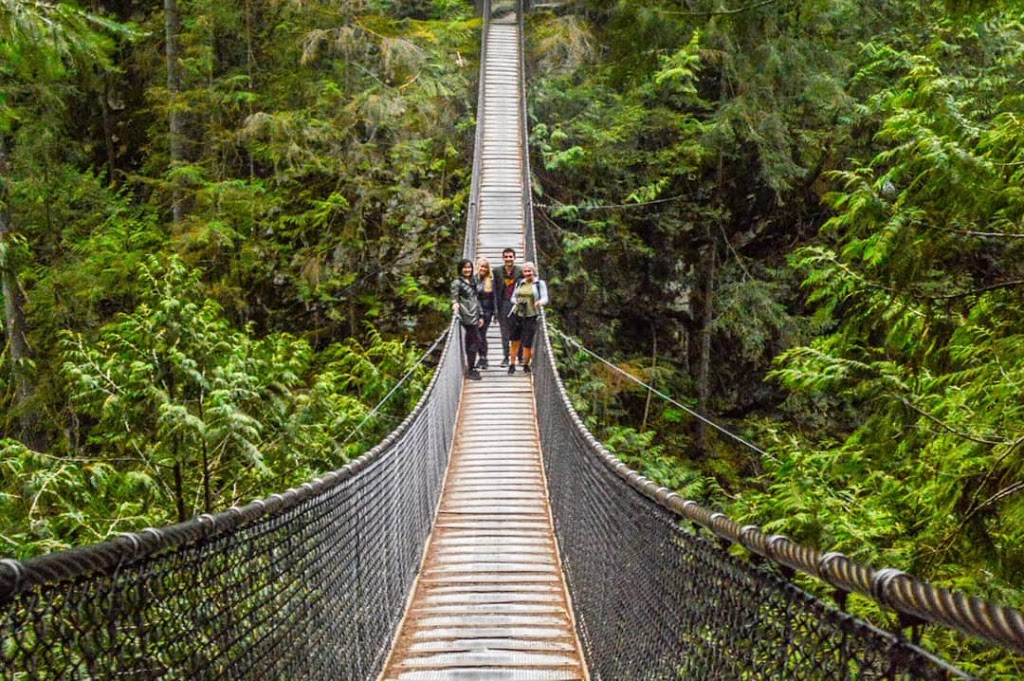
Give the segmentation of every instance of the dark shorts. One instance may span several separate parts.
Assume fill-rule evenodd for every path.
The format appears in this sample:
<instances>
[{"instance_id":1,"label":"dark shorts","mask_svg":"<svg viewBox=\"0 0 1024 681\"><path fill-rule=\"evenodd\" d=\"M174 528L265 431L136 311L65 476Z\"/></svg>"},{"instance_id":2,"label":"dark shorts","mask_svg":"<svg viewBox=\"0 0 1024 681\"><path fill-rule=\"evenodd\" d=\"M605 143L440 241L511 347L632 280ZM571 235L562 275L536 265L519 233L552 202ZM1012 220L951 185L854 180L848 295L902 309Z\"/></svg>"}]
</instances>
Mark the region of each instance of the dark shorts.
<instances>
[{"instance_id":1,"label":"dark shorts","mask_svg":"<svg viewBox=\"0 0 1024 681\"><path fill-rule=\"evenodd\" d=\"M538 317L521 317L514 314L509 318L510 326L510 339L514 341L520 341L524 348L532 348L534 338L536 331Z\"/></svg>"}]
</instances>

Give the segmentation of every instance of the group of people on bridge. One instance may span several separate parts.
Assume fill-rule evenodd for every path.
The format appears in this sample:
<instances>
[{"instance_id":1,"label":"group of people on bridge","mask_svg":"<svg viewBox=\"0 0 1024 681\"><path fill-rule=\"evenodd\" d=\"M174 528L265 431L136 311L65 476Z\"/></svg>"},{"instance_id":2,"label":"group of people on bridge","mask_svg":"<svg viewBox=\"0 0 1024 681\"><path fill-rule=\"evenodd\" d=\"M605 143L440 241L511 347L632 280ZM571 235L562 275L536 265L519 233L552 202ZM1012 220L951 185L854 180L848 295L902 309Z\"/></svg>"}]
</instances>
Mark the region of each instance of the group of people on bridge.
<instances>
[{"instance_id":1,"label":"group of people on bridge","mask_svg":"<svg viewBox=\"0 0 1024 681\"><path fill-rule=\"evenodd\" d=\"M532 350L540 310L548 303L547 284L540 279L535 264L529 261L517 266L515 249L508 247L502 251L503 266L493 271L488 260L482 256L475 264L469 259L460 259L457 269L458 275L451 285L452 309L458 316L463 329L467 367L466 376L472 380L481 380L480 369L489 369L487 333L493 321L497 317L501 335L503 356L501 367L508 367L508 374L516 374L517 360L525 373L531 373Z\"/></svg>"}]
</instances>

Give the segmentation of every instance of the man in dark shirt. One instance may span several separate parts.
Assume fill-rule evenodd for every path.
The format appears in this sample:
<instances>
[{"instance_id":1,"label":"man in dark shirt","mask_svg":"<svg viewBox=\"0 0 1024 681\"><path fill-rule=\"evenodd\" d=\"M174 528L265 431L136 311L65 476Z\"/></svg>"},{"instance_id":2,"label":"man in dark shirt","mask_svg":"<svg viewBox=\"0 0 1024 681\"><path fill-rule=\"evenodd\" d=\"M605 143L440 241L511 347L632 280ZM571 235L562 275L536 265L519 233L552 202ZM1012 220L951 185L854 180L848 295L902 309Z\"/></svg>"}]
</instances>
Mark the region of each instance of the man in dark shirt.
<instances>
[{"instance_id":1,"label":"man in dark shirt","mask_svg":"<svg viewBox=\"0 0 1024 681\"><path fill-rule=\"evenodd\" d=\"M509 363L509 340L510 328L509 313L512 308L511 298L516 284L523 276L521 268L515 264L516 254L514 248L508 247L503 250L502 254L503 266L495 271L495 285L498 289L498 309L496 313L498 318L501 335L503 355L502 367L507 367Z\"/></svg>"}]
</instances>

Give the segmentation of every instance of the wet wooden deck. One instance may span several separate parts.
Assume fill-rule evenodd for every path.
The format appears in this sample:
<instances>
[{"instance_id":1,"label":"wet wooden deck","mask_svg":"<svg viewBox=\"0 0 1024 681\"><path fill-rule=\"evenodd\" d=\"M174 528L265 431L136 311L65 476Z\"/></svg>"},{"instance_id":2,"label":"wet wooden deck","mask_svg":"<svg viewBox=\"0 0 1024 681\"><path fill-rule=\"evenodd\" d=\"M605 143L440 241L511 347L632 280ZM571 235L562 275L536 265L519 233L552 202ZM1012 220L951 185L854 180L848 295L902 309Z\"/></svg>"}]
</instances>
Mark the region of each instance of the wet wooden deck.
<instances>
[{"instance_id":1,"label":"wet wooden deck","mask_svg":"<svg viewBox=\"0 0 1024 681\"><path fill-rule=\"evenodd\" d=\"M520 372L510 376L499 365L501 358L500 333L495 323L489 334L490 367L479 381L465 381L456 436L438 515L414 594L382 677L389 681L459 680L575 681L587 678L571 615L553 531L537 429L531 377ZM520 142L519 36L514 16L489 24L484 107L480 218L477 251L499 267L501 250L508 245L523 253L523 190Z\"/></svg>"}]
</instances>

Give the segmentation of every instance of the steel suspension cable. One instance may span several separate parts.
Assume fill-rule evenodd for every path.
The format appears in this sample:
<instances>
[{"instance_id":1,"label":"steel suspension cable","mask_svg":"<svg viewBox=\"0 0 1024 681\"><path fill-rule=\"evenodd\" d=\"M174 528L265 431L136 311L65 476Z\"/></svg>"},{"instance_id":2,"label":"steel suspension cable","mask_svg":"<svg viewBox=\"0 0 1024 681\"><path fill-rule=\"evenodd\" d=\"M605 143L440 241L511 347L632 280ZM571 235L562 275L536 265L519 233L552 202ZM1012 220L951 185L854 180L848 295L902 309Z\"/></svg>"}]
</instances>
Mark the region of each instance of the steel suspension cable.
<instances>
[{"instance_id":1,"label":"steel suspension cable","mask_svg":"<svg viewBox=\"0 0 1024 681\"><path fill-rule=\"evenodd\" d=\"M549 322L547 327L549 331L560 337L570 344L604 364L619 374L680 409L731 439L766 458L772 458L769 453L740 436L732 432L696 411L682 404L670 396L659 390L594 352L583 346L581 342L552 326Z\"/></svg>"},{"instance_id":2,"label":"steel suspension cable","mask_svg":"<svg viewBox=\"0 0 1024 681\"><path fill-rule=\"evenodd\" d=\"M348 435L336 446L336 450L340 450L362 427L371 418L377 414L380 409L397 391L414 372L417 368L425 362L426 358L430 356L437 347L449 334L451 327L448 328L437 337L431 345L402 377L372 409Z\"/></svg>"}]
</instances>

